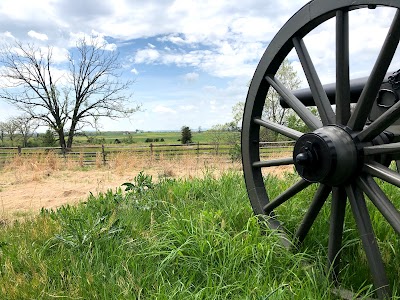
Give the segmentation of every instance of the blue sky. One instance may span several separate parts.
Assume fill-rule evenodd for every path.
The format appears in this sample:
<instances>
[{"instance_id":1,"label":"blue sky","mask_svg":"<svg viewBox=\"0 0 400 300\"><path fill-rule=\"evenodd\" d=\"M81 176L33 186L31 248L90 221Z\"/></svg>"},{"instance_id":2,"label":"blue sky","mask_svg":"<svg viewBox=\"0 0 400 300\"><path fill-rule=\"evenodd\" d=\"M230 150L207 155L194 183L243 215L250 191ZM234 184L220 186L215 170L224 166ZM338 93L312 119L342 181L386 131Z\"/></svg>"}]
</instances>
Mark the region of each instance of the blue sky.
<instances>
[{"instance_id":1,"label":"blue sky","mask_svg":"<svg viewBox=\"0 0 400 300\"><path fill-rule=\"evenodd\" d=\"M25 42L32 42L40 46L52 46L56 58L62 62L79 37L94 35L108 44L109 48L119 52L125 78L135 80L131 88L133 104L142 104L142 110L133 115L131 119L114 121L106 119L100 120L101 130L179 130L184 124L196 130L199 126L205 129L232 120L232 106L240 101L245 101L248 85L258 62L269 42L287 19L305 4L307 0L268 1L262 0L198 1L182 0L152 0L140 1L118 0L109 1L81 0L43 0L39 1L19 0L1 0L0 5L0 42L9 42L16 39ZM372 13L367 10L351 17L352 38L350 55L354 58L351 67L353 78L367 74L387 30L392 12L381 10ZM328 82L334 80L334 46L332 36L329 32L334 24L328 23L314 31L306 41L322 80ZM0 122L20 113L0 100ZM304 77L296 55L292 52L289 57L304 83Z\"/></svg>"}]
</instances>

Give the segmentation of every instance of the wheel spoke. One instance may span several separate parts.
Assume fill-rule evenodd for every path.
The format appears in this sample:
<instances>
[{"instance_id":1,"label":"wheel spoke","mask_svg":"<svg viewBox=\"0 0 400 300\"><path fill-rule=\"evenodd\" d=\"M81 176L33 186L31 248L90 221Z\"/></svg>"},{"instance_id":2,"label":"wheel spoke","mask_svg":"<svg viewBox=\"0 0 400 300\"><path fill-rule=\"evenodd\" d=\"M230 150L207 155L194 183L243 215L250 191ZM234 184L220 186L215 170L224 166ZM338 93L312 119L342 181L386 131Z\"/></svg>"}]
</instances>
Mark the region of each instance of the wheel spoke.
<instances>
[{"instance_id":1,"label":"wheel spoke","mask_svg":"<svg viewBox=\"0 0 400 300\"><path fill-rule=\"evenodd\" d=\"M371 176L364 176L366 177L361 177L357 180L357 184L359 188L361 188L368 197L386 219L388 222L399 235L400 233L400 213L392 203L386 196L385 194Z\"/></svg>"},{"instance_id":2,"label":"wheel spoke","mask_svg":"<svg viewBox=\"0 0 400 300\"><path fill-rule=\"evenodd\" d=\"M348 125L351 129L356 131L362 129L366 121L384 78L395 52L399 42L400 32L400 13L398 9L397 11L387 35L381 50L369 77L357 103L354 113L351 116Z\"/></svg>"},{"instance_id":3,"label":"wheel spoke","mask_svg":"<svg viewBox=\"0 0 400 300\"><path fill-rule=\"evenodd\" d=\"M332 193L331 211L330 220L329 236L328 249L328 268L331 272L333 280L338 281L339 272L340 254L340 250L342 245L343 227L345 214L346 202L347 197L344 188L338 187L334 187Z\"/></svg>"},{"instance_id":4,"label":"wheel spoke","mask_svg":"<svg viewBox=\"0 0 400 300\"><path fill-rule=\"evenodd\" d=\"M364 154L365 155L372 155L389 154L393 154L400 153L400 142L396 143L386 144L381 145L369 146L363 148Z\"/></svg>"},{"instance_id":5,"label":"wheel spoke","mask_svg":"<svg viewBox=\"0 0 400 300\"><path fill-rule=\"evenodd\" d=\"M322 184L321 184L318 189L308 210L302 221L301 225L299 227L294 236L295 240L300 244L303 242L310 229L319 213L328 196L331 191L332 187Z\"/></svg>"},{"instance_id":6,"label":"wheel spoke","mask_svg":"<svg viewBox=\"0 0 400 300\"><path fill-rule=\"evenodd\" d=\"M336 101L335 99L336 106L336 120L337 124L346 125L350 117L350 90L349 67L349 28L348 11L339 10L336 14Z\"/></svg>"},{"instance_id":7,"label":"wheel spoke","mask_svg":"<svg viewBox=\"0 0 400 300\"><path fill-rule=\"evenodd\" d=\"M260 118L254 118L253 121L257 124L262 126L268 129L272 130L292 139L297 140L303 133L285 126L280 124L275 123L270 121L264 120Z\"/></svg>"},{"instance_id":8,"label":"wheel spoke","mask_svg":"<svg viewBox=\"0 0 400 300\"><path fill-rule=\"evenodd\" d=\"M273 160L263 161L258 161L253 163L252 166L258 168L265 167L280 166L293 164L293 158L291 157L287 158L282 158Z\"/></svg>"},{"instance_id":9,"label":"wheel spoke","mask_svg":"<svg viewBox=\"0 0 400 300\"><path fill-rule=\"evenodd\" d=\"M363 171L370 175L377 177L392 184L398 186L396 187L400 187L400 174L376 162L373 162L369 163L365 163L363 169Z\"/></svg>"},{"instance_id":10,"label":"wheel spoke","mask_svg":"<svg viewBox=\"0 0 400 300\"><path fill-rule=\"evenodd\" d=\"M312 131L323 126L320 120L310 112L307 108L298 98L294 96L292 92L285 87L276 77L266 76L266 79L268 82L278 93L284 100L298 115L305 123Z\"/></svg>"},{"instance_id":11,"label":"wheel spoke","mask_svg":"<svg viewBox=\"0 0 400 300\"><path fill-rule=\"evenodd\" d=\"M382 259L375 237L363 194L360 191L357 187L350 185L346 187L347 196L348 195L352 210L364 248L370 268L375 288L377 289L376 293L380 299L384 299L389 298L391 294Z\"/></svg>"},{"instance_id":12,"label":"wheel spoke","mask_svg":"<svg viewBox=\"0 0 400 300\"><path fill-rule=\"evenodd\" d=\"M335 123L335 115L331 106L330 102L324 89L321 83L312 61L307 49L303 41L295 37L292 40L297 53L301 63L308 82L310 87L311 92L315 103L318 109L323 124L326 125Z\"/></svg>"},{"instance_id":13,"label":"wheel spoke","mask_svg":"<svg viewBox=\"0 0 400 300\"><path fill-rule=\"evenodd\" d=\"M399 119L400 106L400 102L398 102L386 111L367 127L359 133L357 134L357 138L361 141L370 141L386 129L391 125L398 119Z\"/></svg>"},{"instance_id":14,"label":"wheel spoke","mask_svg":"<svg viewBox=\"0 0 400 300\"><path fill-rule=\"evenodd\" d=\"M272 201L265 205L263 209L266 214L268 214L273 211L272 210L276 208L304 189L310 185L311 185L311 183L304 180L305 179L300 179L300 180L281 194Z\"/></svg>"}]
</instances>

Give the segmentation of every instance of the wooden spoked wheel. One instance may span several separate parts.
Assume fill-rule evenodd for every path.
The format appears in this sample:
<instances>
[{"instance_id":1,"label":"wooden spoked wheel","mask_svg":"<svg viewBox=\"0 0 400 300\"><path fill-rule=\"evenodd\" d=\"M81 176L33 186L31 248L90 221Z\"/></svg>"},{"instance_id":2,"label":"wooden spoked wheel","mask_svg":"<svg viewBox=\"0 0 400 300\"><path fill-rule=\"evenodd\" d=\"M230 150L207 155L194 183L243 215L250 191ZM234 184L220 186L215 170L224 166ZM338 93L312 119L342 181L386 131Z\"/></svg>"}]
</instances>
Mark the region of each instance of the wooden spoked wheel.
<instances>
[{"instance_id":1,"label":"wooden spoked wheel","mask_svg":"<svg viewBox=\"0 0 400 300\"><path fill-rule=\"evenodd\" d=\"M244 111L242 130L242 157L246 186L254 213L266 219L269 226L280 230L284 228L274 212L277 208L286 204L296 195L312 184L317 185L317 189L297 230L294 234L293 240L300 243L304 240L327 199L331 196L329 240L328 245L328 267L337 275L339 271L339 257L342 241L346 202L349 201L370 269L378 298L387 298L391 293L382 258L371 223L365 195L371 201L393 229L400 235L400 214L396 206L376 182L377 178L396 187L400 187L400 175L389 167L391 161L399 161L400 151L399 134L393 125L400 118L400 100L371 122L370 115L398 45L400 34L400 1L368 0L361 1L347 0L314 0L305 5L284 25L270 43L260 61L250 85ZM394 12L394 17L378 56L353 109L351 109L351 84L349 78L350 57L349 52L349 12L366 9L374 9L381 6L390 7ZM334 109L317 73L305 43L304 38L314 29L329 20L336 22L336 28L332 35L336 45L336 78L334 102ZM313 101L318 110L319 118L312 114L305 104L275 76L282 62L294 48L308 82ZM268 92L271 88L275 89L286 106L292 109L309 128L309 133L304 133L262 118L265 101ZM262 127L266 128L296 141L293 152L289 157L263 161L260 157L260 131ZM274 199L269 199L269 189L262 172L267 171L270 166L293 165L300 178L297 183L282 192Z\"/></svg>"}]
</instances>

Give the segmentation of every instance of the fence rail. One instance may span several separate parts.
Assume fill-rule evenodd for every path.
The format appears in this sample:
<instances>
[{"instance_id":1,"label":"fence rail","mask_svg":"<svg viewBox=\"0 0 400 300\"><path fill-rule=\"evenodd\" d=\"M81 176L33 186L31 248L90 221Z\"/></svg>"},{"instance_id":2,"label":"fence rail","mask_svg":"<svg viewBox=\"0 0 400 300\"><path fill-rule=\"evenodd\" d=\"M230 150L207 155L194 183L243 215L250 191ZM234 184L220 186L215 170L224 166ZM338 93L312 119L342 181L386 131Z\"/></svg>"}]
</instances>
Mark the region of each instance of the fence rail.
<instances>
[{"instance_id":1,"label":"fence rail","mask_svg":"<svg viewBox=\"0 0 400 300\"><path fill-rule=\"evenodd\" d=\"M225 156L229 158L235 145L229 144L207 143L175 144L155 144L151 143L147 145L96 145L76 146L66 151L59 147L29 147L25 148L19 147L0 147L0 166L4 166L7 161L19 156L47 155L50 152L71 161L78 161L84 165L93 165L101 162L104 166L108 163L113 155L120 153L128 153L132 155L144 155L158 158L160 155L172 157L187 154L191 154L198 157L203 156ZM271 156L275 153L290 152L294 145L292 141L285 141L283 142L260 142L260 157L267 157Z\"/></svg>"}]
</instances>

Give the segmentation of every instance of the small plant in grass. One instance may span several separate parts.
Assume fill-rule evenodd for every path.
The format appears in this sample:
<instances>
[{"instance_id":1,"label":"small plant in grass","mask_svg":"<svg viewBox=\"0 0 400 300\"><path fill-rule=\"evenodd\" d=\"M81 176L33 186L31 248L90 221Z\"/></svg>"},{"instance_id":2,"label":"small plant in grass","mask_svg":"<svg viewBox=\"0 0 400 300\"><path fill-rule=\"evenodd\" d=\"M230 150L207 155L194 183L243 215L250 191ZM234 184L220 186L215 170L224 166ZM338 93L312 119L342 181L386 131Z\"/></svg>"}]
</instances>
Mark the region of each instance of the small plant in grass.
<instances>
[{"instance_id":1,"label":"small plant in grass","mask_svg":"<svg viewBox=\"0 0 400 300\"><path fill-rule=\"evenodd\" d=\"M95 218L88 218L85 216L74 215L64 218L60 218L60 223L62 230L60 234L56 234L53 240L54 244L61 244L69 248L91 248L96 243L100 243L103 241L108 241L118 235L123 229L120 225L120 221L116 216L116 212L105 209L101 212L96 214Z\"/></svg>"},{"instance_id":2,"label":"small plant in grass","mask_svg":"<svg viewBox=\"0 0 400 300\"><path fill-rule=\"evenodd\" d=\"M152 190L157 186L152 182L152 176L148 175L141 171L134 179L132 183L128 181L121 186L125 186L125 190L127 193L125 197L125 202L133 204L133 207L137 208L137 209L146 211L151 209L157 206L158 201L152 198L151 194L147 193Z\"/></svg>"},{"instance_id":3,"label":"small plant in grass","mask_svg":"<svg viewBox=\"0 0 400 300\"><path fill-rule=\"evenodd\" d=\"M122 184L122 186L126 186L125 191L133 193L141 194L148 190L149 189L151 189L155 186L152 182L152 176L146 174L142 171L134 178L133 183L127 182Z\"/></svg>"},{"instance_id":4,"label":"small plant in grass","mask_svg":"<svg viewBox=\"0 0 400 300\"><path fill-rule=\"evenodd\" d=\"M232 162L241 160L241 146L239 144L235 143L229 151L229 155L232 161Z\"/></svg>"}]
</instances>

